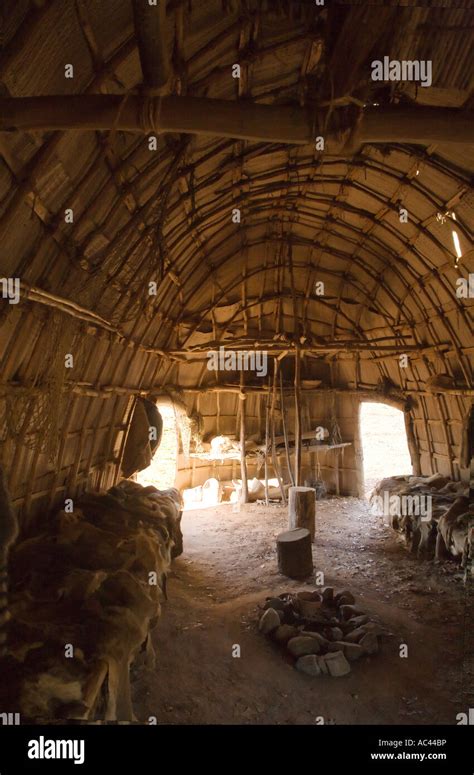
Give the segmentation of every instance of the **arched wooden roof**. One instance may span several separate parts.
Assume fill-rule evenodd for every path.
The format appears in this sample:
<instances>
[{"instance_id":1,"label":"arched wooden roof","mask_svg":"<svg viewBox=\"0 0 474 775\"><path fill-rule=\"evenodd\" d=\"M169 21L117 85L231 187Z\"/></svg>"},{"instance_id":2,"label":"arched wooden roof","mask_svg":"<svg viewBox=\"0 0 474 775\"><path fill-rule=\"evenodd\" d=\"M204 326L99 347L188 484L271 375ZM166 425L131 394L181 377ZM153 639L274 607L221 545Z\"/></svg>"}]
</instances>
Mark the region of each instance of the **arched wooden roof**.
<instances>
[{"instance_id":1,"label":"arched wooden roof","mask_svg":"<svg viewBox=\"0 0 474 775\"><path fill-rule=\"evenodd\" d=\"M171 0L150 41L139 24L139 0L24 0L6 3L0 71L3 98L120 94L117 116L107 131L19 129L0 133L0 231L2 235L2 276L22 279L22 302L5 310L2 384L36 386L48 381L47 358L51 319L72 320L70 336L82 336L81 357L70 379L78 395L108 386L116 390L115 411L123 412L124 388L145 391L167 382L184 386L210 382L204 354L212 345L249 341L290 350L297 342L314 356L340 360L340 376L349 382L357 363L361 383L375 385L384 376L406 390L423 391L426 380L438 372L448 374L468 395L472 388L472 300L457 296L457 281L474 271L471 253L474 149L464 128L472 106L472 65L469 57L473 16L466 3L380 5L329 3L324 7L288 0ZM314 133L328 131L328 148L320 152L314 143L248 140L236 113L236 138L211 133L219 123L217 102L199 118L208 130L157 133L157 150L149 150L151 132L123 131L120 121L144 94L144 76L150 51L152 69L169 77L145 95L171 96L231 101L237 110L250 104L277 106L282 115L289 106L315 116ZM410 83L372 82L370 61L384 58L433 60L433 80L429 89ZM358 129L365 116L392 115L394 124L386 140L366 141ZM399 135L397 121L403 110L419 124L427 115L426 140ZM403 373L396 360L400 352L410 352L411 372ZM457 232L463 257L457 258L452 231ZM65 65L73 64L74 78L64 78ZM399 208L408 210L408 223L400 223ZM232 65L240 64L240 78L232 78ZM325 283L322 297L314 290L317 281ZM73 223L64 221L67 209L73 210ZM149 294L149 283L156 283L156 295Z\"/></svg>"}]
</instances>

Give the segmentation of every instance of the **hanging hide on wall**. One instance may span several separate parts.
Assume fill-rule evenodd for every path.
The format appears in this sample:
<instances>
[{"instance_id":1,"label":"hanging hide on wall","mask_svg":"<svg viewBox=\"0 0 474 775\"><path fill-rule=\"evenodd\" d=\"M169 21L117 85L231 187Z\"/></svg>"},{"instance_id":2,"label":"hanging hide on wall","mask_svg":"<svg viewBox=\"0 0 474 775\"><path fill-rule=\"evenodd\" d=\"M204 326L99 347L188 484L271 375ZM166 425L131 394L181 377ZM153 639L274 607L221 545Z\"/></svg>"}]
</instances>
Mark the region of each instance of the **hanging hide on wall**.
<instances>
[{"instance_id":1,"label":"hanging hide on wall","mask_svg":"<svg viewBox=\"0 0 474 775\"><path fill-rule=\"evenodd\" d=\"M151 464L153 456L161 442L163 427L162 417L155 404L147 399L138 398L132 418L127 438L122 464L122 474L126 478L137 472L145 469Z\"/></svg>"}]
</instances>

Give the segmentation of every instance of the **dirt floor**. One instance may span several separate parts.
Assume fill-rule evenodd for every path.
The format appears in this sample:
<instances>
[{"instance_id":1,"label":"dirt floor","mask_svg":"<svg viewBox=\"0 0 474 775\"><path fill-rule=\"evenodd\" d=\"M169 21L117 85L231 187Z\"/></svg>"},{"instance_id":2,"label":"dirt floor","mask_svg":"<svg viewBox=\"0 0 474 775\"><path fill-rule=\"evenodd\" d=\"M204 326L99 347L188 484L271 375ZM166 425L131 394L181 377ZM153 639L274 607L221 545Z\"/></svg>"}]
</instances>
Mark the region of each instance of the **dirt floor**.
<instances>
[{"instance_id":1,"label":"dirt floor","mask_svg":"<svg viewBox=\"0 0 474 775\"><path fill-rule=\"evenodd\" d=\"M456 714L467 711L474 698L468 663L468 636L465 626L467 595L458 567L452 562L441 568L414 559L380 518L369 513L367 503L350 497L317 502L317 531L314 553L315 570L324 572L324 584L351 590L365 611L386 626L391 634L383 637L379 654L352 663L352 674L339 678L323 677L313 678L299 673L283 659L278 649L257 631L258 607L269 596L288 590L313 588L313 584L288 580L277 572L275 536L286 527L286 510L280 506L249 505L236 512L230 504L183 513L184 554L175 561L168 583L168 594L154 638L158 664L153 670L142 665L134 669L134 706L140 722L154 715L159 723L186 724L314 724L322 716L325 724L399 724L456 723ZM399 643L408 644L408 658L399 658ZM231 656L234 644L241 646L241 658Z\"/></svg>"}]
</instances>

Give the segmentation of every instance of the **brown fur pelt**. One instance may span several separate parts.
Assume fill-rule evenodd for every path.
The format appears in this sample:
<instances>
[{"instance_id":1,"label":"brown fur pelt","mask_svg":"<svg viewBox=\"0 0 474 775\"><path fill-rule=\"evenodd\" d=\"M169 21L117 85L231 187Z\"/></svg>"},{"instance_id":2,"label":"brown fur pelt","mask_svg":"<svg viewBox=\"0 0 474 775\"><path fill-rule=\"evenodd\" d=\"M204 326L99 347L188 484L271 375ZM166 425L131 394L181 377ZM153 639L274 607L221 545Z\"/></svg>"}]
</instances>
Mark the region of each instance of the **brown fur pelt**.
<instances>
[{"instance_id":1,"label":"brown fur pelt","mask_svg":"<svg viewBox=\"0 0 474 775\"><path fill-rule=\"evenodd\" d=\"M158 524L163 521L173 541L172 554L173 559L183 552L183 538L180 525L182 516L183 500L181 493L177 488L169 488L165 490L159 490L153 486L143 487L137 483L130 480L124 480L108 491L109 495L117 499L124 510L144 519L150 518L154 521L148 524Z\"/></svg>"},{"instance_id":2,"label":"brown fur pelt","mask_svg":"<svg viewBox=\"0 0 474 775\"><path fill-rule=\"evenodd\" d=\"M466 515L470 503L466 495L468 488L466 483L452 480L438 473L428 477L420 476L396 476L386 478L378 482L371 495L371 505L375 506L378 497L383 499L384 493L400 496L429 496L431 500L431 518L427 521L422 520L419 514L403 514L395 510L390 512L389 519L390 526L402 534L409 548L422 559L445 559L450 555L459 559L465 555L466 549L468 519Z\"/></svg>"},{"instance_id":3,"label":"brown fur pelt","mask_svg":"<svg viewBox=\"0 0 474 775\"><path fill-rule=\"evenodd\" d=\"M103 494L86 494L76 504L73 513L61 511L54 515L44 532L17 545L12 554L12 623L9 659L20 678L16 688L18 705L24 719L93 719L100 701L104 707L102 715L108 720L134 721L129 680L129 667L145 643L148 655L153 649L148 635L160 616L162 592L166 598L166 580L173 556L182 552L181 516L182 500L178 489L160 491L152 487L143 488L135 482L125 481Z\"/></svg>"},{"instance_id":4,"label":"brown fur pelt","mask_svg":"<svg viewBox=\"0 0 474 775\"><path fill-rule=\"evenodd\" d=\"M468 552L468 536L469 528L474 519L474 505L470 503L467 497L461 496L455 500L451 507L444 514L439 521L438 526L438 536L436 550L436 558L440 560L445 558L448 553L456 557L461 557L464 561Z\"/></svg>"}]
</instances>

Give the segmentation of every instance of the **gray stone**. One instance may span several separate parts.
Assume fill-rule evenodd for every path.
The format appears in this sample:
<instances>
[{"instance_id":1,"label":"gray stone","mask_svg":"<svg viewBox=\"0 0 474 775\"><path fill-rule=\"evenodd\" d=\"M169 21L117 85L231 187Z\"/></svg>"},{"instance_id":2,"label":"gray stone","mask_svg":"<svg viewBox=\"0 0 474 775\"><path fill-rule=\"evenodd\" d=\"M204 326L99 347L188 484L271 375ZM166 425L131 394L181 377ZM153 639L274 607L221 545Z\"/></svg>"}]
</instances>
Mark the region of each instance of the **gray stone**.
<instances>
[{"instance_id":1,"label":"gray stone","mask_svg":"<svg viewBox=\"0 0 474 775\"><path fill-rule=\"evenodd\" d=\"M308 675L315 676L321 675L321 670L318 661L318 657L312 654L306 655L299 658L296 664L296 669Z\"/></svg>"},{"instance_id":2,"label":"gray stone","mask_svg":"<svg viewBox=\"0 0 474 775\"><path fill-rule=\"evenodd\" d=\"M307 618L307 622L312 626L328 626L328 620L326 616L324 611L322 611L321 614L314 614L310 617Z\"/></svg>"},{"instance_id":3,"label":"gray stone","mask_svg":"<svg viewBox=\"0 0 474 775\"><path fill-rule=\"evenodd\" d=\"M354 624L353 626L351 619L347 621L340 621L337 626L341 627L340 628L343 632L345 634L352 631L352 630L356 628Z\"/></svg>"},{"instance_id":4,"label":"gray stone","mask_svg":"<svg viewBox=\"0 0 474 775\"><path fill-rule=\"evenodd\" d=\"M340 641L333 641L335 642L330 642L327 647L327 651L330 653L331 652L344 651L344 643Z\"/></svg>"},{"instance_id":5,"label":"gray stone","mask_svg":"<svg viewBox=\"0 0 474 775\"><path fill-rule=\"evenodd\" d=\"M329 675L329 670L325 660L325 656L318 656L317 658L319 669L320 667L321 674L328 675Z\"/></svg>"},{"instance_id":6,"label":"gray stone","mask_svg":"<svg viewBox=\"0 0 474 775\"><path fill-rule=\"evenodd\" d=\"M342 649L345 656L348 661L354 661L358 659L365 653L363 648L360 644L347 642L341 642Z\"/></svg>"},{"instance_id":7,"label":"gray stone","mask_svg":"<svg viewBox=\"0 0 474 775\"><path fill-rule=\"evenodd\" d=\"M376 635L371 632L366 632L359 643L360 647L368 654L373 654L378 652L378 640Z\"/></svg>"},{"instance_id":8,"label":"gray stone","mask_svg":"<svg viewBox=\"0 0 474 775\"><path fill-rule=\"evenodd\" d=\"M365 652L360 644L343 641L336 641L329 644L327 649L329 653L340 651L342 651L345 657L350 661L354 661L362 656Z\"/></svg>"},{"instance_id":9,"label":"gray stone","mask_svg":"<svg viewBox=\"0 0 474 775\"><path fill-rule=\"evenodd\" d=\"M259 624L259 630L265 634L269 634L275 630L280 626L280 618L278 612L272 608L268 608L265 612L260 619Z\"/></svg>"},{"instance_id":10,"label":"gray stone","mask_svg":"<svg viewBox=\"0 0 474 775\"><path fill-rule=\"evenodd\" d=\"M264 610L269 610L267 609L272 608L275 610L283 611L284 609L284 601L279 598L271 598L266 601L266 602L264 606Z\"/></svg>"},{"instance_id":11,"label":"gray stone","mask_svg":"<svg viewBox=\"0 0 474 775\"><path fill-rule=\"evenodd\" d=\"M349 620L355 616L364 614L364 611L354 605L346 604L342 604L339 609L342 619L346 621Z\"/></svg>"},{"instance_id":12,"label":"gray stone","mask_svg":"<svg viewBox=\"0 0 474 775\"><path fill-rule=\"evenodd\" d=\"M309 636L299 636L294 638L293 638L288 642L287 647L290 653L295 657L299 657L310 654L318 654L321 649L321 645L317 639Z\"/></svg>"},{"instance_id":13,"label":"gray stone","mask_svg":"<svg viewBox=\"0 0 474 775\"><path fill-rule=\"evenodd\" d=\"M328 640L318 632L306 631L304 631L304 635L307 636L314 638L319 642L321 646L327 646L328 642Z\"/></svg>"},{"instance_id":14,"label":"gray stone","mask_svg":"<svg viewBox=\"0 0 474 775\"><path fill-rule=\"evenodd\" d=\"M290 625L282 624L277 629L273 631L272 636L275 641L283 645L287 644L289 640L298 636L299 630L295 627Z\"/></svg>"},{"instance_id":15,"label":"gray stone","mask_svg":"<svg viewBox=\"0 0 474 775\"><path fill-rule=\"evenodd\" d=\"M365 629L362 626L346 634L344 637L345 642L356 643L360 641L363 636L367 634Z\"/></svg>"},{"instance_id":16,"label":"gray stone","mask_svg":"<svg viewBox=\"0 0 474 775\"><path fill-rule=\"evenodd\" d=\"M370 622L370 620L368 616L364 614L365 615L361 615L355 616L349 619L349 623L353 625L355 626L353 627L358 627L365 624Z\"/></svg>"},{"instance_id":17,"label":"gray stone","mask_svg":"<svg viewBox=\"0 0 474 775\"><path fill-rule=\"evenodd\" d=\"M330 675L333 677L339 677L347 674L351 672L351 668L349 663L344 655L345 654L341 651L327 653L324 658Z\"/></svg>"},{"instance_id":18,"label":"gray stone","mask_svg":"<svg viewBox=\"0 0 474 775\"><path fill-rule=\"evenodd\" d=\"M379 624L375 622L370 622L370 621L366 624L362 625L361 629L362 629L366 632L371 633L375 635L380 635L386 632L383 627Z\"/></svg>"},{"instance_id":19,"label":"gray stone","mask_svg":"<svg viewBox=\"0 0 474 775\"><path fill-rule=\"evenodd\" d=\"M332 639L335 641L340 640L343 638L343 631L338 627L335 627L331 628Z\"/></svg>"},{"instance_id":20,"label":"gray stone","mask_svg":"<svg viewBox=\"0 0 474 775\"><path fill-rule=\"evenodd\" d=\"M355 598L349 590L342 590L336 594L334 600L336 605L339 606L347 604L355 604Z\"/></svg>"}]
</instances>

